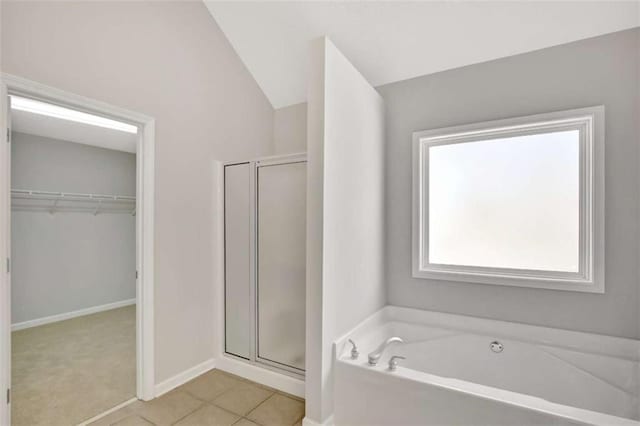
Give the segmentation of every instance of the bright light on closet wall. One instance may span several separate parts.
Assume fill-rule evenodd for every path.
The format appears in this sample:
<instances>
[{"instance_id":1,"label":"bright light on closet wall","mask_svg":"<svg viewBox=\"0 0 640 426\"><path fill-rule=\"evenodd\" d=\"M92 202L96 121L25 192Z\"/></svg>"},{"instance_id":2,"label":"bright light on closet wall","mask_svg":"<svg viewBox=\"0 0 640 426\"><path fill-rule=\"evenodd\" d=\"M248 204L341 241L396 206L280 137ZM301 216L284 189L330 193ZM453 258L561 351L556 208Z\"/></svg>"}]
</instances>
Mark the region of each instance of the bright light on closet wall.
<instances>
[{"instance_id":1,"label":"bright light on closet wall","mask_svg":"<svg viewBox=\"0 0 640 426\"><path fill-rule=\"evenodd\" d=\"M28 112L56 118L95 126L136 134L138 130L136 126L94 115L35 100L16 96L11 96L11 108L16 110Z\"/></svg>"}]
</instances>

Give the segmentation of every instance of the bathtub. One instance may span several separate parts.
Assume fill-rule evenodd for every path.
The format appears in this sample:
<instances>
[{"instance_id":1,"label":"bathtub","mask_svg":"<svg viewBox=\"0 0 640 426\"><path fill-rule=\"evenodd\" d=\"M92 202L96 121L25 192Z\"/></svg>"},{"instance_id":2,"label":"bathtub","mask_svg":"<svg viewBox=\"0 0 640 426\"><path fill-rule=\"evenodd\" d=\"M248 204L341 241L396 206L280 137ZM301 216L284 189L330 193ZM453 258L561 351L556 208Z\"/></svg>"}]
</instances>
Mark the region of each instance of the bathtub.
<instances>
[{"instance_id":1,"label":"bathtub","mask_svg":"<svg viewBox=\"0 0 640 426\"><path fill-rule=\"evenodd\" d=\"M640 341L455 315L387 306L334 343L334 421L336 425L619 425L639 425L638 390ZM392 335L401 337L406 343L389 346L376 367L368 366L367 354ZM395 371L388 371L388 360L393 355L405 356ZM355 340L360 354L357 360L351 359L351 346L347 339Z\"/></svg>"}]
</instances>

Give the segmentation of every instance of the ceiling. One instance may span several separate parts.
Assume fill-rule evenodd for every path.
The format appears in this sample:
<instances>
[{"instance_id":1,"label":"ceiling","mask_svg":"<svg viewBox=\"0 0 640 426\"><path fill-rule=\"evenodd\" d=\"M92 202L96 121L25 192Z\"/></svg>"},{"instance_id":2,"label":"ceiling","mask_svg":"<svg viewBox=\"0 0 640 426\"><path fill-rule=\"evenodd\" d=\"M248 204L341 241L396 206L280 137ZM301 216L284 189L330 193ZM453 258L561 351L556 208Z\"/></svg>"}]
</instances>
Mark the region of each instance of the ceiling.
<instances>
[{"instance_id":1,"label":"ceiling","mask_svg":"<svg viewBox=\"0 0 640 426\"><path fill-rule=\"evenodd\" d=\"M306 68L308 43L326 34L374 86L591 37L640 25L640 3L636 1L428 1L420 2L397 1L339 2L317 1L280 2L271 1L205 1L208 9L275 108L306 101Z\"/></svg>"},{"instance_id":2,"label":"ceiling","mask_svg":"<svg viewBox=\"0 0 640 426\"><path fill-rule=\"evenodd\" d=\"M52 117L13 109L11 113L12 130L18 132L99 147L108 149L136 153L137 134L128 133L121 131Z\"/></svg>"}]
</instances>

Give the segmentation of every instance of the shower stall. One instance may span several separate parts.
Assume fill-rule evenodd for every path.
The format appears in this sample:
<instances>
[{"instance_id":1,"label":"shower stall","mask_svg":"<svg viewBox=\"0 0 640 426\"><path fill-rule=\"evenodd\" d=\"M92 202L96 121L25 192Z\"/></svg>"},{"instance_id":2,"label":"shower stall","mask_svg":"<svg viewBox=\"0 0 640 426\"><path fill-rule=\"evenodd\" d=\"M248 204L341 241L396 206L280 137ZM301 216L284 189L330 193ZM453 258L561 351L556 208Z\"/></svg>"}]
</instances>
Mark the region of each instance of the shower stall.
<instances>
[{"instance_id":1,"label":"shower stall","mask_svg":"<svg viewBox=\"0 0 640 426\"><path fill-rule=\"evenodd\" d=\"M228 163L224 167L224 262L225 334L224 351L229 356L295 376L303 376L305 369L305 305L306 245L306 155L298 154L241 162Z\"/></svg>"}]
</instances>

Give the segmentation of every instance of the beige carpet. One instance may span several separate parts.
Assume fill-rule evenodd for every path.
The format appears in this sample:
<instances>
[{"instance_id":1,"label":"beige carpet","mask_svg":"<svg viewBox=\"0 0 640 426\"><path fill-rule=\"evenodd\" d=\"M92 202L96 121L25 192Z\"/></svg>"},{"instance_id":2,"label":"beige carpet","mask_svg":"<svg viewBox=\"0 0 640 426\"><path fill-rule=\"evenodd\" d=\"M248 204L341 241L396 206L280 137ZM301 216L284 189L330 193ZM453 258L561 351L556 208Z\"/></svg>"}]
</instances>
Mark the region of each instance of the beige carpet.
<instances>
[{"instance_id":1,"label":"beige carpet","mask_svg":"<svg viewBox=\"0 0 640 426\"><path fill-rule=\"evenodd\" d=\"M121 403L134 397L136 382L135 359L135 305L18 331L12 333L12 423L16 426L28 426L47 425L54 426L75 425Z\"/></svg>"}]
</instances>

